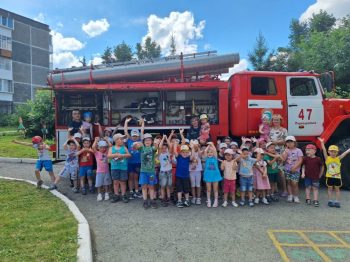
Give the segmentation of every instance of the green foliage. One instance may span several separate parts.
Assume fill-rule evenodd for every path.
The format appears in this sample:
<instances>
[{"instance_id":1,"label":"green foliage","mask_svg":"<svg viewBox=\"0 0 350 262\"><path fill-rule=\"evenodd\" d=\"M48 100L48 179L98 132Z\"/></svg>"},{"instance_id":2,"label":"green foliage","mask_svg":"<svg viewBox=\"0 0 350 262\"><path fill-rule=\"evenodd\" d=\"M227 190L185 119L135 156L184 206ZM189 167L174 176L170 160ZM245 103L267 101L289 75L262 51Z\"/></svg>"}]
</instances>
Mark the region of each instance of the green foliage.
<instances>
[{"instance_id":1,"label":"green foliage","mask_svg":"<svg viewBox=\"0 0 350 262\"><path fill-rule=\"evenodd\" d=\"M309 32L308 24L305 22L299 22L299 20L293 18L290 24L290 33L289 35L290 45L292 49L296 50L298 49L298 45L303 41L308 34Z\"/></svg>"},{"instance_id":2,"label":"green foliage","mask_svg":"<svg viewBox=\"0 0 350 262\"><path fill-rule=\"evenodd\" d=\"M154 41L152 41L151 37L147 37L143 46L141 43L137 43L136 46L136 52L138 59L143 60L141 59L146 59L159 58L161 54L161 50L160 45L159 45Z\"/></svg>"},{"instance_id":3,"label":"green foliage","mask_svg":"<svg viewBox=\"0 0 350 262\"><path fill-rule=\"evenodd\" d=\"M102 63L105 64L114 63L115 61L114 57L113 56L112 48L107 46L103 53L102 57L101 55L102 61Z\"/></svg>"},{"instance_id":4,"label":"green foliage","mask_svg":"<svg viewBox=\"0 0 350 262\"><path fill-rule=\"evenodd\" d=\"M12 126L10 127L16 126L17 128L18 124L18 118L16 114L0 114L0 127L5 127Z\"/></svg>"},{"instance_id":5,"label":"green foliage","mask_svg":"<svg viewBox=\"0 0 350 262\"><path fill-rule=\"evenodd\" d=\"M130 61L132 58L132 50L131 46L127 45L124 41L122 43L117 45L114 49L113 51L114 55L116 58L117 62L123 62Z\"/></svg>"},{"instance_id":6,"label":"green foliage","mask_svg":"<svg viewBox=\"0 0 350 262\"><path fill-rule=\"evenodd\" d=\"M320 10L320 12L315 14L315 12L312 16L309 21L309 28L311 32L326 32L330 31L335 24L336 20L336 19L332 14L328 14L326 11L322 10Z\"/></svg>"},{"instance_id":7,"label":"green foliage","mask_svg":"<svg viewBox=\"0 0 350 262\"><path fill-rule=\"evenodd\" d=\"M47 127L49 133L48 137L54 136L54 107L52 101L51 91L45 90L40 90L36 93L34 101L28 100L25 104L17 106L16 110L17 118L22 116L23 124L27 130L27 135L41 135L41 129L43 124L46 124L46 129Z\"/></svg>"},{"instance_id":8,"label":"green foliage","mask_svg":"<svg viewBox=\"0 0 350 262\"><path fill-rule=\"evenodd\" d=\"M249 52L248 57L248 58L252 65L254 69L254 70L261 71L265 71L270 69L270 59L272 55L269 51L265 38L262 34L261 31L256 39L256 43L252 51Z\"/></svg>"}]
</instances>

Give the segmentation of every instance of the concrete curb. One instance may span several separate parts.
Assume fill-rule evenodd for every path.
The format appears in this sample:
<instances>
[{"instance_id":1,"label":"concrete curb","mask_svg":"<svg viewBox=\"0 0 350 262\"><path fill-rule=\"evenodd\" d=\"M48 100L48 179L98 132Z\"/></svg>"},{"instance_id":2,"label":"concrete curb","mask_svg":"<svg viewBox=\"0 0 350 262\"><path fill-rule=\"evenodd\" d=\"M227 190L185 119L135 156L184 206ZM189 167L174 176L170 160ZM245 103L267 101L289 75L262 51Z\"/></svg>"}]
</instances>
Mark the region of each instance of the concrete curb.
<instances>
[{"instance_id":1,"label":"concrete curb","mask_svg":"<svg viewBox=\"0 0 350 262\"><path fill-rule=\"evenodd\" d=\"M14 158L0 157L0 163L20 163L35 164L37 161L37 159L23 158L24 159L20 158Z\"/></svg>"},{"instance_id":2,"label":"concrete curb","mask_svg":"<svg viewBox=\"0 0 350 262\"><path fill-rule=\"evenodd\" d=\"M78 222L78 239L77 262L93 262L92 253L92 249L90 231L89 225L86 219L75 204L75 203L62 194L56 190L52 190L51 193L55 196L62 200L73 214L75 218ZM13 178L0 176L0 179L25 182L36 186L35 182L29 180ZM48 189L49 187L43 185L42 188Z\"/></svg>"}]
</instances>

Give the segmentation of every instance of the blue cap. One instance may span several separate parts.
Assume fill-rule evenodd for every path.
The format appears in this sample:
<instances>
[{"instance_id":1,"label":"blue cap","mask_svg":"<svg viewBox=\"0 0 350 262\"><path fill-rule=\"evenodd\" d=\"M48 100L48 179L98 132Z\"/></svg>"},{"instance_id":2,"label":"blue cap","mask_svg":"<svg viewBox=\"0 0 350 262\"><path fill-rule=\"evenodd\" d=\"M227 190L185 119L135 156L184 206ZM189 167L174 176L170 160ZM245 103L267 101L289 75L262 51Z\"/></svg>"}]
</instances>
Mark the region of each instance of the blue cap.
<instances>
[{"instance_id":1,"label":"blue cap","mask_svg":"<svg viewBox=\"0 0 350 262\"><path fill-rule=\"evenodd\" d=\"M140 133L138 129L134 128L131 130L131 136L140 136Z\"/></svg>"}]
</instances>

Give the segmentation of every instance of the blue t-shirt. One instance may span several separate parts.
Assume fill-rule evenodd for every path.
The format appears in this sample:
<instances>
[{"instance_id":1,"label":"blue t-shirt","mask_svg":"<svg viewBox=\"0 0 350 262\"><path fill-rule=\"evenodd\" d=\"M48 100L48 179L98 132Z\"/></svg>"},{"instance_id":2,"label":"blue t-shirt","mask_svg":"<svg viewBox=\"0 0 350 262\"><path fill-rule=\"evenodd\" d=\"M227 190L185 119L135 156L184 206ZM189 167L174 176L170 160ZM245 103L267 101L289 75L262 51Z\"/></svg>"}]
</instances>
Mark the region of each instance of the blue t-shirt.
<instances>
[{"instance_id":1,"label":"blue t-shirt","mask_svg":"<svg viewBox=\"0 0 350 262\"><path fill-rule=\"evenodd\" d=\"M113 158L111 161L111 169L114 170L127 170L127 168L128 160L125 158ZM123 146L118 149L114 146L112 148L112 154L116 154L117 153L122 154L126 154L126 150L124 146Z\"/></svg>"},{"instance_id":2,"label":"blue t-shirt","mask_svg":"<svg viewBox=\"0 0 350 262\"><path fill-rule=\"evenodd\" d=\"M249 156L247 159L245 159L241 158L239 164L239 174L246 177L253 176L253 167L256 162L256 159Z\"/></svg>"},{"instance_id":3,"label":"blue t-shirt","mask_svg":"<svg viewBox=\"0 0 350 262\"><path fill-rule=\"evenodd\" d=\"M141 162L141 154L139 150L135 150L133 147L133 144L136 142L142 142L141 140L137 140L135 141L129 138L127 141L127 144L130 155L131 153L131 158L128 159L128 163L136 164L140 164Z\"/></svg>"},{"instance_id":4,"label":"blue t-shirt","mask_svg":"<svg viewBox=\"0 0 350 262\"><path fill-rule=\"evenodd\" d=\"M180 155L178 155L177 160L176 173L176 177L185 178L189 178L189 172L190 160L190 156L189 156L185 158Z\"/></svg>"}]
</instances>

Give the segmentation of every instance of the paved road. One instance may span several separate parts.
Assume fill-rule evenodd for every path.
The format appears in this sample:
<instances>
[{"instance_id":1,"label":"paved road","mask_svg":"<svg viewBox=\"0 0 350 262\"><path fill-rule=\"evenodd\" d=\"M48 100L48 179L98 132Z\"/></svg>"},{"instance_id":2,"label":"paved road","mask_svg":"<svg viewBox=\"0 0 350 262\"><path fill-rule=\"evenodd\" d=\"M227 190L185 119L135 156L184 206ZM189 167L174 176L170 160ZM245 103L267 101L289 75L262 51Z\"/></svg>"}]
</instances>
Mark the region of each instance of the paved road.
<instances>
[{"instance_id":1,"label":"paved road","mask_svg":"<svg viewBox=\"0 0 350 262\"><path fill-rule=\"evenodd\" d=\"M135 200L127 204L121 203L113 204L106 202L96 203L96 195L89 195L73 194L68 186L68 182L64 182L59 190L75 202L90 223L93 237L94 255L96 261L228 261L282 261L279 253L268 236L267 231L272 229L343 230L349 230L350 193L346 191L342 192L342 209L327 208L325 204L326 191L322 189L321 196L321 208L309 207L304 204L289 204L284 201L268 207L264 206L237 208L225 208L209 209L204 206L179 209L174 207L160 208L156 210L143 210L141 200ZM0 175L30 179L34 179L34 165L24 164L8 164L0 163ZM62 168L61 163L54 168L56 173ZM44 174L44 180L48 183L48 176Z\"/></svg>"}]
</instances>

